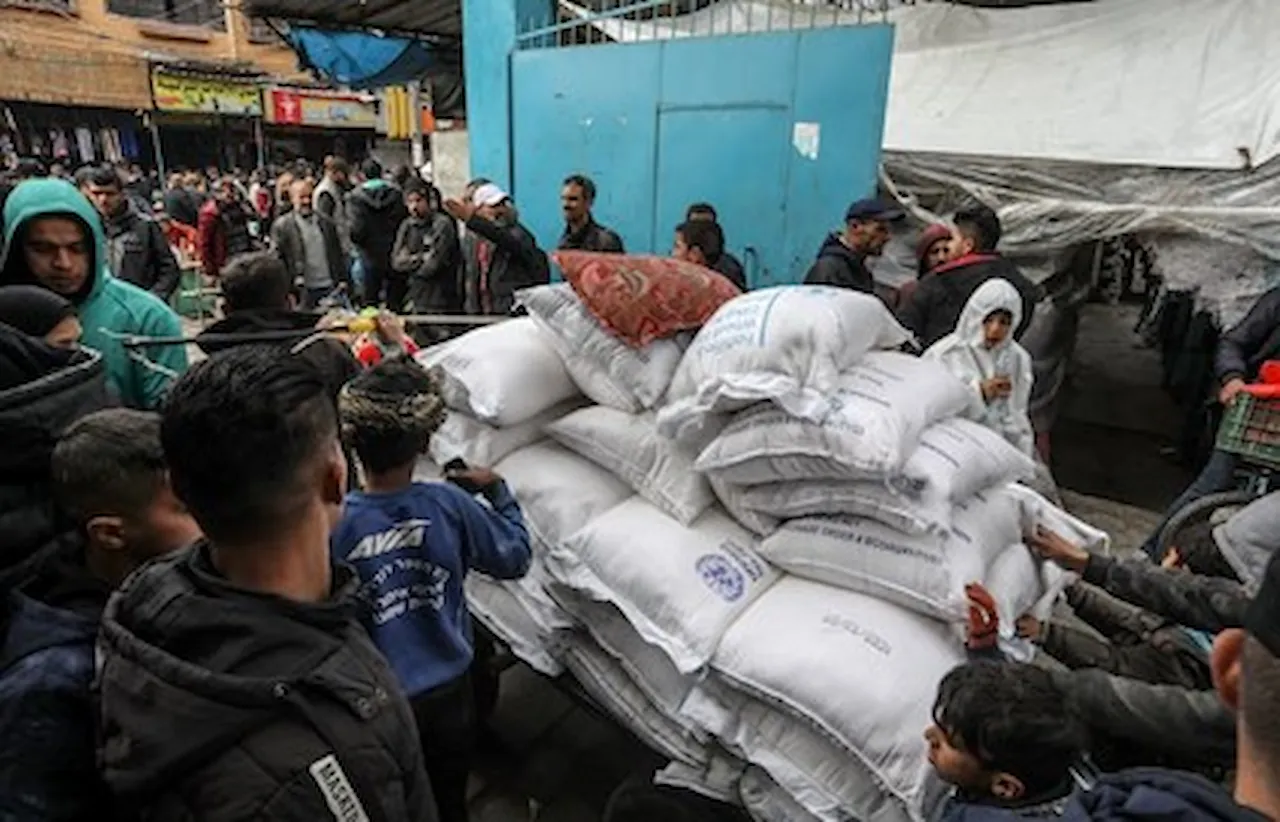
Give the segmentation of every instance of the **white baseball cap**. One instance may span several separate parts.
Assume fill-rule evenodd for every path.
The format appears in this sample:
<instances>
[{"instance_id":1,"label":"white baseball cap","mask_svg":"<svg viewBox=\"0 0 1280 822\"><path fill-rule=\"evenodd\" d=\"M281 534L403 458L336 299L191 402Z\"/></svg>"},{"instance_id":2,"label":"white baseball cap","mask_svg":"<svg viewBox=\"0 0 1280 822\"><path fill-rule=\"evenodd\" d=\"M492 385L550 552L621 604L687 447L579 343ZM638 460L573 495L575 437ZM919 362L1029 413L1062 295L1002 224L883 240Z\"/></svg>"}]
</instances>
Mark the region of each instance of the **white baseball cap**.
<instances>
[{"instance_id":1,"label":"white baseball cap","mask_svg":"<svg viewBox=\"0 0 1280 822\"><path fill-rule=\"evenodd\" d=\"M487 183L477 188L473 195L473 205L478 207L487 206L495 206L505 201L510 199L509 195L498 186L491 183Z\"/></svg>"}]
</instances>

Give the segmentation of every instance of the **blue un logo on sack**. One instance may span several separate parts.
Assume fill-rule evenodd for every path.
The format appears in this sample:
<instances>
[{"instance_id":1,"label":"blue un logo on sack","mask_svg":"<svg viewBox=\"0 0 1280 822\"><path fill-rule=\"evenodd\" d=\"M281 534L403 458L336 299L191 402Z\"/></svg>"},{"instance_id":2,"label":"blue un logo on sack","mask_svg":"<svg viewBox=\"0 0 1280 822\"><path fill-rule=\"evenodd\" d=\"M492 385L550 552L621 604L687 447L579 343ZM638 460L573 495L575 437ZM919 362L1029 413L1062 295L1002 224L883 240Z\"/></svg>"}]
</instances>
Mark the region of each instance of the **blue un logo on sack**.
<instances>
[{"instance_id":1,"label":"blue un logo on sack","mask_svg":"<svg viewBox=\"0 0 1280 822\"><path fill-rule=\"evenodd\" d=\"M701 556L695 563L696 570L706 585L715 593L727 602L734 602L742 598L746 585L745 575L731 563L724 555L712 553Z\"/></svg>"}]
</instances>

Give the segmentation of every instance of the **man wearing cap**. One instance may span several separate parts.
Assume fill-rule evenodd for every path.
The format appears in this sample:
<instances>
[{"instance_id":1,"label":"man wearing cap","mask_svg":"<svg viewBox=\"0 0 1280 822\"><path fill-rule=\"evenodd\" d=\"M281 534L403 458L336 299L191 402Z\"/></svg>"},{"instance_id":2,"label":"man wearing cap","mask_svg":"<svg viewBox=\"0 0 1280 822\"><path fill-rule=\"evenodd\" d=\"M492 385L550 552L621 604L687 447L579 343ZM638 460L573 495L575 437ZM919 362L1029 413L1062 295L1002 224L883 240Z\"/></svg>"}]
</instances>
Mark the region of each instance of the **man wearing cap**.
<instances>
[{"instance_id":1,"label":"man wearing cap","mask_svg":"<svg viewBox=\"0 0 1280 822\"><path fill-rule=\"evenodd\" d=\"M494 183L485 183L476 187L470 202L454 199L446 200L443 205L447 213L464 223L466 229L486 241L473 245L476 258L467 262L468 275L476 280L467 284L466 293L476 295L480 314L509 315L514 308L514 293L521 289L550 282L549 262L533 236L518 220L518 215L509 195Z\"/></svg>"},{"instance_id":2,"label":"man wearing cap","mask_svg":"<svg viewBox=\"0 0 1280 822\"><path fill-rule=\"evenodd\" d=\"M865 263L867 257L880 255L889 239L889 223L904 218L904 212L895 205L876 199L864 199L853 203L846 212L844 229L840 232L834 232L826 238L816 260L806 275L805 284L837 286L867 293L874 293L874 280Z\"/></svg>"}]
</instances>

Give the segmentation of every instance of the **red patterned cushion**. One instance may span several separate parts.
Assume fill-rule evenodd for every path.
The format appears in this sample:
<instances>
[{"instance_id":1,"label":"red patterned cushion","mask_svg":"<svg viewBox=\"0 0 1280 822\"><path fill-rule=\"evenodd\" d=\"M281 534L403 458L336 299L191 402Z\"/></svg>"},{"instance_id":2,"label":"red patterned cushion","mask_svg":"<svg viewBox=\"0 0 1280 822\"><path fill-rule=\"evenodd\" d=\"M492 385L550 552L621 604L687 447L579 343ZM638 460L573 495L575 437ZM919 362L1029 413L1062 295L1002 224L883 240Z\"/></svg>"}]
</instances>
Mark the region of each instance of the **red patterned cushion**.
<instances>
[{"instance_id":1,"label":"red patterned cushion","mask_svg":"<svg viewBox=\"0 0 1280 822\"><path fill-rule=\"evenodd\" d=\"M719 273L695 264L671 258L572 251L560 251L553 254L564 275L586 307L602 325L632 347L641 347L653 341L682 331L701 327L721 305L740 294L737 288Z\"/></svg>"}]
</instances>

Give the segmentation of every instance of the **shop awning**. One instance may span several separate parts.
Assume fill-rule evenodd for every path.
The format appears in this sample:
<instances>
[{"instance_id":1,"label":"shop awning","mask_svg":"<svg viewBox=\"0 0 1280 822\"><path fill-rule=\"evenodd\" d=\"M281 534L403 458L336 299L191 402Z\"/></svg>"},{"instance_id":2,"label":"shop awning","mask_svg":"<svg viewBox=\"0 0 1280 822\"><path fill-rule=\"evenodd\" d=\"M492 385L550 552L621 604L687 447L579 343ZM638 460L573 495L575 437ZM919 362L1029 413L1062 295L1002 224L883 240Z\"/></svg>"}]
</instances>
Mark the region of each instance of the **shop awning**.
<instances>
[{"instance_id":1,"label":"shop awning","mask_svg":"<svg viewBox=\"0 0 1280 822\"><path fill-rule=\"evenodd\" d=\"M374 29L389 33L460 40L462 29L461 6L460 0L347 0L246 0L245 9L250 16L309 23L320 28L339 29Z\"/></svg>"}]
</instances>

